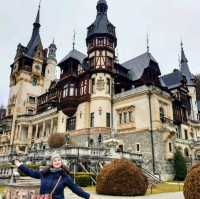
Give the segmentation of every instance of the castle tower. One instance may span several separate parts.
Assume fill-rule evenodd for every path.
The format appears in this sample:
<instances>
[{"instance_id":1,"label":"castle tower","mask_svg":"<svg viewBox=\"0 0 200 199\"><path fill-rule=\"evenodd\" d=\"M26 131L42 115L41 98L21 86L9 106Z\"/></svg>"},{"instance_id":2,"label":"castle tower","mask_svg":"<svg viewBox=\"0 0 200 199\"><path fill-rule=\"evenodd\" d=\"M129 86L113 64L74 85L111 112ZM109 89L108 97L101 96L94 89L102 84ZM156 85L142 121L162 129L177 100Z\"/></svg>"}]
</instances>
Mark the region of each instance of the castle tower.
<instances>
[{"instance_id":1,"label":"castle tower","mask_svg":"<svg viewBox=\"0 0 200 199\"><path fill-rule=\"evenodd\" d=\"M197 120L198 114L197 102L196 95L196 87L194 75L191 72L189 68L188 61L185 55L184 48L183 49L183 44L181 41L181 56L180 69L183 75L186 77L187 81L187 86L189 90L189 94L191 97L191 102L190 100L191 106L191 113L189 117L193 120Z\"/></svg>"},{"instance_id":2,"label":"castle tower","mask_svg":"<svg viewBox=\"0 0 200 199\"><path fill-rule=\"evenodd\" d=\"M44 88L44 92L46 92L49 88L53 80L54 81L56 78L56 64L57 66L56 52L57 48L54 42L54 39L53 41L50 45L49 48L47 61L47 65L45 69L45 73Z\"/></svg>"},{"instance_id":3,"label":"castle tower","mask_svg":"<svg viewBox=\"0 0 200 199\"><path fill-rule=\"evenodd\" d=\"M111 100L113 91L112 89L113 81L112 74L114 67L115 53L115 49L117 45L117 40L115 32L115 28L109 21L107 16L108 6L106 0L99 0L96 7L97 11L96 19L94 23L88 27L86 42L88 51L88 56L91 74L91 81L90 79L91 87L91 92L90 115L90 127L107 127L111 128L111 113L112 115Z\"/></svg>"},{"instance_id":4,"label":"castle tower","mask_svg":"<svg viewBox=\"0 0 200 199\"><path fill-rule=\"evenodd\" d=\"M36 97L42 94L43 89L46 63L46 50L44 50L42 44L39 31L40 29L40 5L37 14L36 19L33 25L33 29L31 39L26 47L19 44L17 48L16 56L15 57L14 62L11 66L10 83L10 88L8 106L7 111L7 115L31 114L35 114L37 101Z\"/></svg>"}]
</instances>

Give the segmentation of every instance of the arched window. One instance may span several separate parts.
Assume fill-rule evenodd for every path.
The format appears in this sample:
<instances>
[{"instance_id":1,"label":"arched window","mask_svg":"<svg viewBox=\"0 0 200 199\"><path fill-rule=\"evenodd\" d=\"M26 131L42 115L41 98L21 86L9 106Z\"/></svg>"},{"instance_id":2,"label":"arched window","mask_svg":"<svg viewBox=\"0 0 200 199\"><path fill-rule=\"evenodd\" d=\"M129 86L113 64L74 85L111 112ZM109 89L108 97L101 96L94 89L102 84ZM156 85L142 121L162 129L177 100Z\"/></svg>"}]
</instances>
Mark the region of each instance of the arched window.
<instances>
[{"instance_id":1,"label":"arched window","mask_svg":"<svg viewBox=\"0 0 200 199\"><path fill-rule=\"evenodd\" d=\"M160 107L160 121L163 122L164 122L165 118L165 115L163 107Z\"/></svg>"},{"instance_id":2,"label":"arched window","mask_svg":"<svg viewBox=\"0 0 200 199\"><path fill-rule=\"evenodd\" d=\"M189 157L189 152L188 148L185 148L184 151L184 155L187 157Z\"/></svg>"}]
</instances>

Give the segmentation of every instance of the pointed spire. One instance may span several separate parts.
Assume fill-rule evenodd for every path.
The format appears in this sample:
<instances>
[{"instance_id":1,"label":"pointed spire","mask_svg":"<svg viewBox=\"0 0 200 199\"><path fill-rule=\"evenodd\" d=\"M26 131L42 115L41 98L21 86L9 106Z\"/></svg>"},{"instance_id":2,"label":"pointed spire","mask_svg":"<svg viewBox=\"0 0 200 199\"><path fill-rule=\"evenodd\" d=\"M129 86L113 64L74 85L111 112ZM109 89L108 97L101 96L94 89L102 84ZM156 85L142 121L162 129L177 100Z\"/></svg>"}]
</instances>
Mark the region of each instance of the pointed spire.
<instances>
[{"instance_id":1,"label":"pointed spire","mask_svg":"<svg viewBox=\"0 0 200 199\"><path fill-rule=\"evenodd\" d=\"M33 25L33 29L31 38L28 44L26 50L27 48L27 52L26 53L30 56L32 56L30 57L34 56L35 52L35 50L39 45L43 45L42 44L39 31L40 29L40 14L41 0L40 0L38 8L38 10L35 21Z\"/></svg>"},{"instance_id":2,"label":"pointed spire","mask_svg":"<svg viewBox=\"0 0 200 199\"><path fill-rule=\"evenodd\" d=\"M187 62L185 63L189 62L188 61L185 55L184 49L183 46L183 42L181 40L181 63Z\"/></svg>"},{"instance_id":3,"label":"pointed spire","mask_svg":"<svg viewBox=\"0 0 200 199\"><path fill-rule=\"evenodd\" d=\"M75 50L76 38L76 33L74 29L73 40L72 46L73 44L73 50Z\"/></svg>"},{"instance_id":4,"label":"pointed spire","mask_svg":"<svg viewBox=\"0 0 200 199\"><path fill-rule=\"evenodd\" d=\"M178 57L179 69L181 69L181 61L180 54L178 54Z\"/></svg>"},{"instance_id":5,"label":"pointed spire","mask_svg":"<svg viewBox=\"0 0 200 199\"><path fill-rule=\"evenodd\" d=\"M147 46L147 52L148 54L150 49L149 42L149 33L147 33L147 40L146 38Z\"/></svg>"},{"instance_id":6,"label":"pointed spire","mask_svg":"<svg viewBox=\"0 0 200 199\"><path fill-rule=\"evenodd\" d=\"M187 80L187 84L191 86L195 85L194 84L193 79L194 81L194 77L189 68L188 61L185 55L184 49L183 47L183 43L181 40L181 58L180 65L180 69L183 75L185 76Z\"/></svg>"},{"instance_id":7,"label":"pointed spire","mask_svg":"<svg viewBox=\"0 0 200 199\"><path fill-rule=\"evenodd\" d=\"M40 28L40 13L41 1L43 0L40 0L38 8L38 13L37 11L36 19L34 23L34 26L39 26Z\"/></svg>"}]
</instances>

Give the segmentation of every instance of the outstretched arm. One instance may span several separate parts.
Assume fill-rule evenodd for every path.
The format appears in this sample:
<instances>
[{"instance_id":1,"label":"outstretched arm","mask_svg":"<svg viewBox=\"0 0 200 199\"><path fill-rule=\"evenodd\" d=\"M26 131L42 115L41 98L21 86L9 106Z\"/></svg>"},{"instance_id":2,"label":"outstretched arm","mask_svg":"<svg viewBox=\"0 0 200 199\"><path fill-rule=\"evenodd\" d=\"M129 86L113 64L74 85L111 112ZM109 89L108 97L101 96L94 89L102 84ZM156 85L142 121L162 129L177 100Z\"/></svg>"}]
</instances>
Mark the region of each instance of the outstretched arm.
<instances>
[{"instance_id":1,"label":"outstretched arm","mask_svg":"<svg viewBox=\"0 0 200 199\"><path fill-rule=\"evenodd\" d=\"M25 166L20 162L18 161L20 160L15 160L15 164L18 168L20 171L29 176L33 178L40 179L41 177L41 173L38 171L30 169Z\"/></svg>"},{"instance_id":2,"label":"outstretched arm","mask_svg":"<svg viewBox=\"0 0 200 199\"><path fill-rule=\"evenodd\" d=\"M82 189L76 184L75 184L70 176L67 176L65 179L65 185L70 188L72 192L85 199L93 199L91 195L90 194L86 192Z\"/></svg>"}]
</instances>

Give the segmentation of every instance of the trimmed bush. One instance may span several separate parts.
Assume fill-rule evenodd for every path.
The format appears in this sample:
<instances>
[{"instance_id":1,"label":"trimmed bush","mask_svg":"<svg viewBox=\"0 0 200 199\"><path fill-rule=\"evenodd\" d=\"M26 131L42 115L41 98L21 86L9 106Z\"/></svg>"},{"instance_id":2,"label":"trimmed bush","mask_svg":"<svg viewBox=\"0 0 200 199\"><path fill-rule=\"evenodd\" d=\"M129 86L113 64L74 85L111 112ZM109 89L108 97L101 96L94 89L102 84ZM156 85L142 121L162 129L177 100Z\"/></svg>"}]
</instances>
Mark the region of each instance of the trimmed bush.
<instances>
[{"instance_id":1,"label":"trimmed bush","mask_svg":"<svg viewBox=\"0 0 200 199\"><path fill-rule=\"evenodd\" d=\"M111 162L111 163L104 166L97 178L96 192L99 194L111 195L116 196L138 196L145 195L146 192L148 187L148 181L146 177L142 172L136 165L129 161L124 159L120 159L122 160L115 160Z\"/></svg>"},{"instance_id":2,"label":"trimmed bush","mask_svg":"<svg viewBox=\"0 0 200 199\"><path fill-rule=\"evenodd\" d=\"M179 150L177 150L174 157L174 166L175 176L175 180L180 181L186 180L185 179L185 178L187 174L187 170L186 161L182 154L183 153Z\"/></svg>"},{"instance_id":3,"label":"trimmed bush","mask_svg":"<svg viewBox=\"0 0 200 199\"><path fill-rule=\"evenodd\" d=\"M51 134L48 138L48 144L50 148L59 148L66 144L66 137L64 133L54 133L56 134Z\"/></svg>"},{"instance_id":4,"label":"trimmed bush","mask_svg":"<svg viewBox=\"0 0 200 199\"><path fill-rule=\"evenodd\" d=\"M83 187L91 186L92 182L91 176L94 180L95 178L96 177L92 174L81 174L77 173L75 176L76 183L80 186Z\"/></svg>"},{"instance_id":5,"label":"trimmed bush","mask_svg":"<svg viewBox=\"0 0 200 199\"><path fill-rule=\"evenodd\" d=\"M199 199L200 197L200 164L199 164L192 167L187 176L185 182L183 190L185 198L186 199Z\"/></svg>"}]
</instances>

